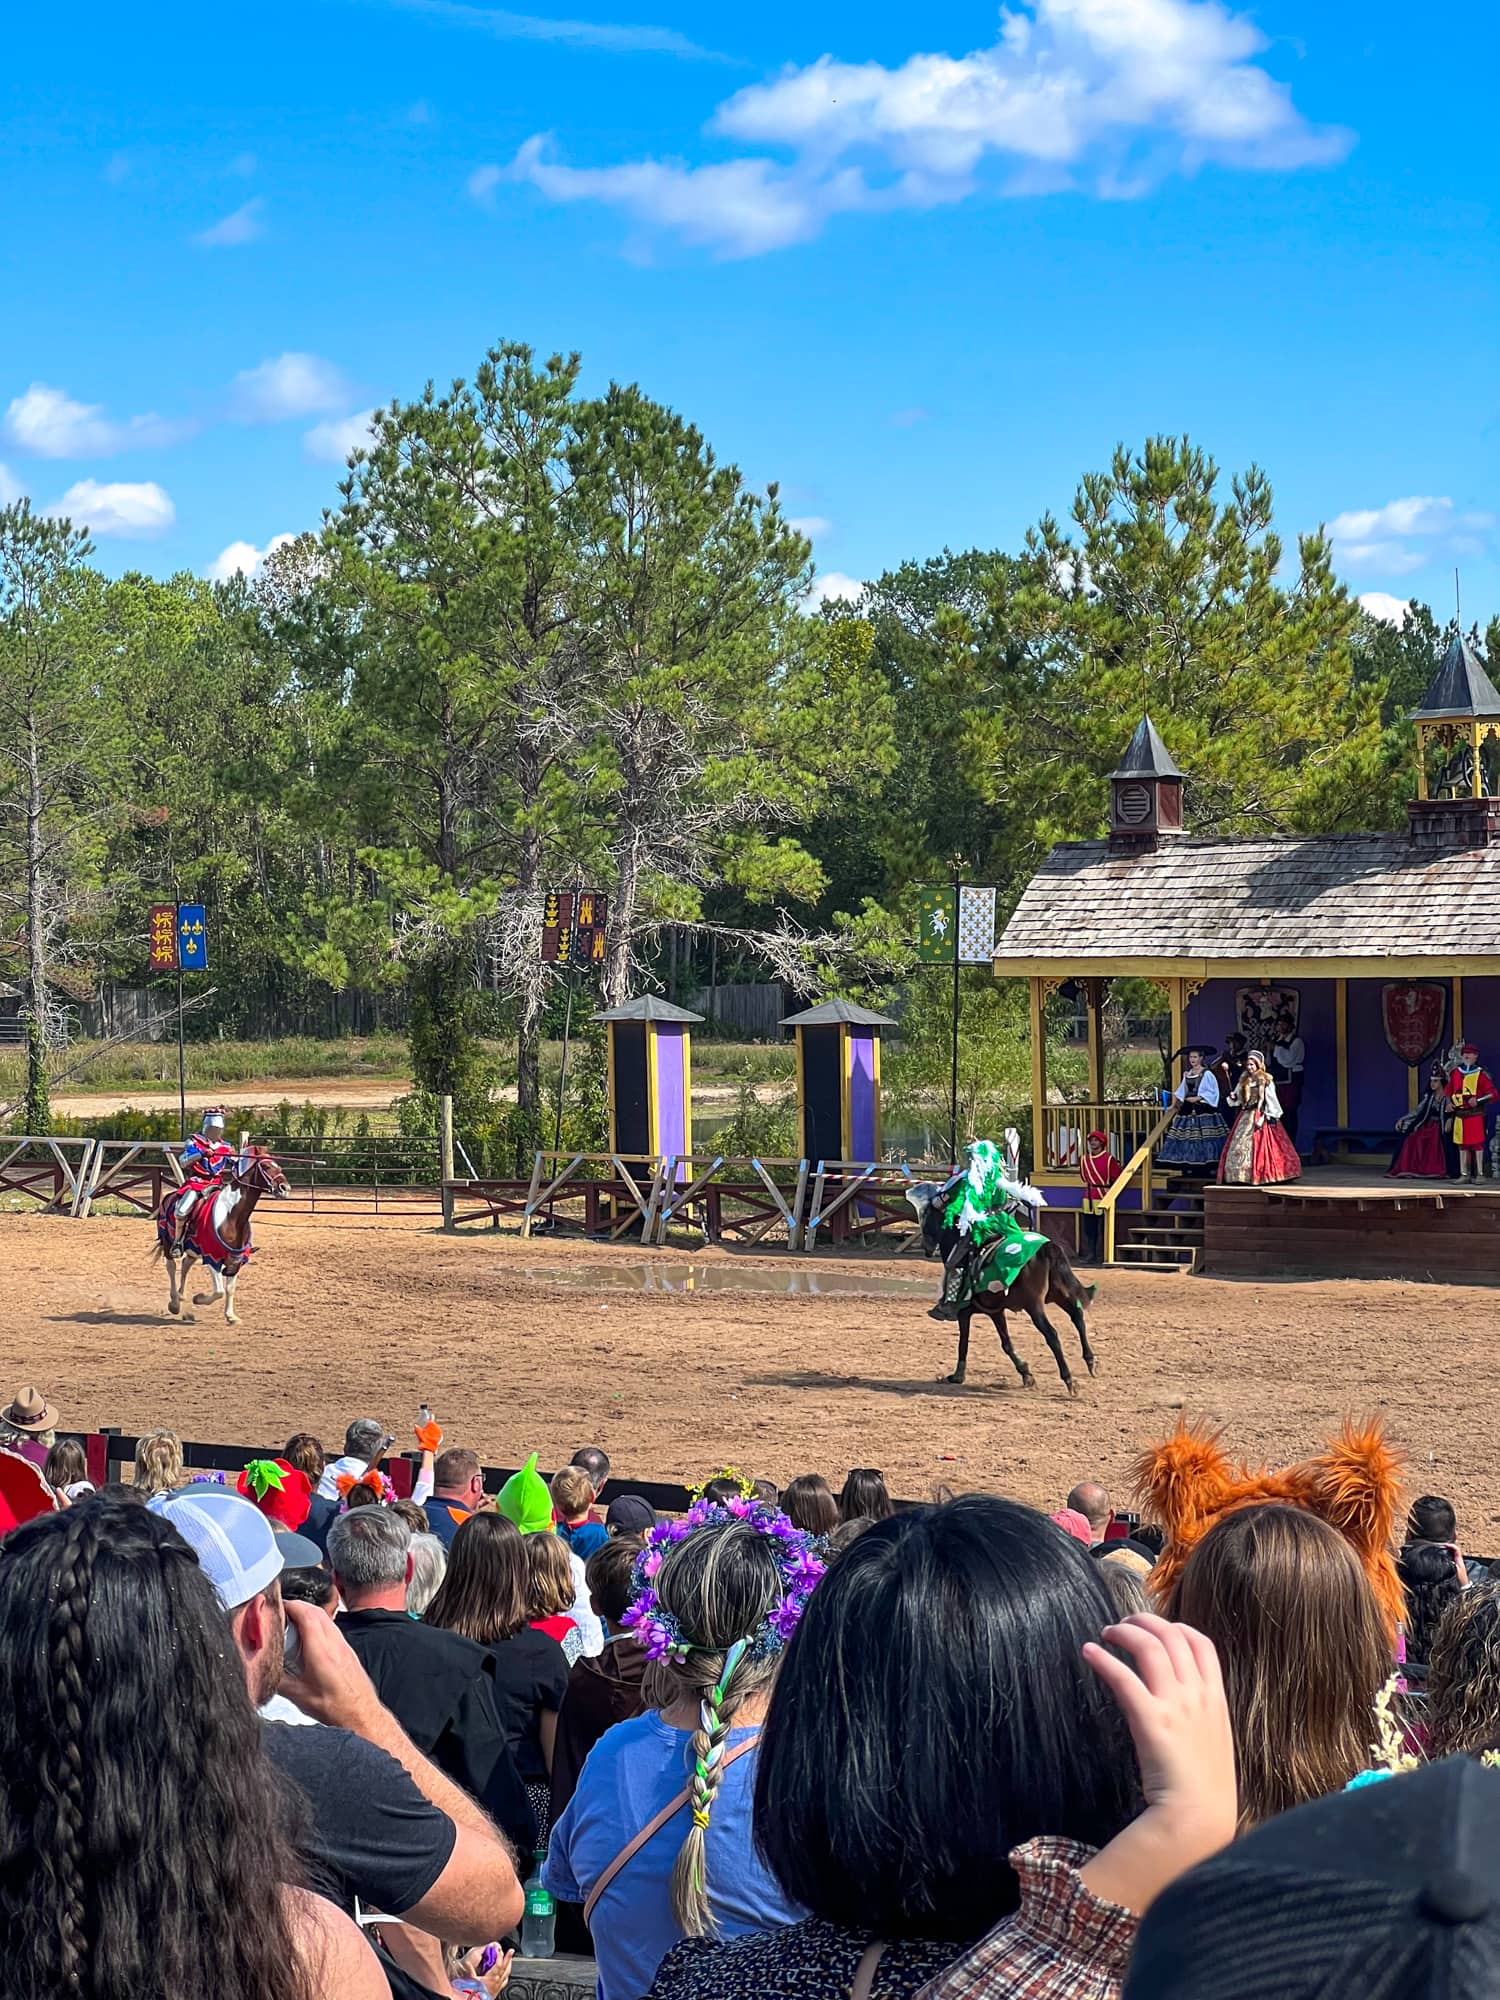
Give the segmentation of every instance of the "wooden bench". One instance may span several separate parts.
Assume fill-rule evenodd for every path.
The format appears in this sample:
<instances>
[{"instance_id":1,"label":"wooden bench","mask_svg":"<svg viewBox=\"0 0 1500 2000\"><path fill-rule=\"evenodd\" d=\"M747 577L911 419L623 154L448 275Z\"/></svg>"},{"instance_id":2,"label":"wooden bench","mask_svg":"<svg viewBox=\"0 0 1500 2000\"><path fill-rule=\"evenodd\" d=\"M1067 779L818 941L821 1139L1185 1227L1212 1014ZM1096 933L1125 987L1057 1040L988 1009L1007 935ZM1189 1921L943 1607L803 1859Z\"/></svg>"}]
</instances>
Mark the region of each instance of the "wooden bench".
<instances>
[{"instance_id":1,"label":"wooden bench","mask_svg":"<svg viewBox=\"0 0 1500 2000\"><path fill-rule=\"evenodd\" d=\"M1333 1152L1341 1148L1353 1153L1394 1157L1401 1137L1387 1128L1325 1127L1316 1130L1311 1143L1310 1158L1314 1165L1326 1164Z\"/></svg>"}]
</instances>

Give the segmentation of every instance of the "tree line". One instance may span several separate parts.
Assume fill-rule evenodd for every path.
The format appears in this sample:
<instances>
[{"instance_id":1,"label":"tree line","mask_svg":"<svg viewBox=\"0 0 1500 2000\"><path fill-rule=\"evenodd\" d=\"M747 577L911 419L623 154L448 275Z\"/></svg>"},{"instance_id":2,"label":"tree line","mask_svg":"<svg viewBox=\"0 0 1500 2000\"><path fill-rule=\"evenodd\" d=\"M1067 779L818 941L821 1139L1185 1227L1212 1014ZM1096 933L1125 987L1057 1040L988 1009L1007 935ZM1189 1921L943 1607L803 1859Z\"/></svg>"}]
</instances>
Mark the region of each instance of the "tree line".
<instances>
[{"instance_id":1,"label":"tree line","mask_svg":"<svg viewBox=\"0 0 1500 2000\"><path fill-rule=\"evenodd\" d=\"M719 971L875 996L910 978L915 885L958 869L1012 898L1050 842L1101 830L1109 770L1147 708L1186 771L1195 830L1309 832L1397 823L1415 771L1401 723L1449 636L1421 606L1400 631L1368 620L1337 578L1321 533L1283 546L1259 469L1229 479L1188 439L1155 438L1083 480L1066 524L1046 515L1015 552L969 550L906 563L869 584L859 602L811 608L811 550L770 489L755 492L690 422L632 385L583 394L579 360L502 344L467 379L381 411L317 529L274 552L256 579L104 577L83 532L19 503L0 510L0 982L19 996L29 1058L20 1129L47 1130L49 1085L67 1008L108 978L142 979L151 902L205 901L214 927L213 993L194 1030L236 1032L393 994L404 1003L418 1085L474 1105L489 1090L480 1030L515 1041L517 1154L540 1137L542 1036L561 986L540 958L542 891L580 881L611 895L603 1000Z\"/></svg>"}]
</instances>

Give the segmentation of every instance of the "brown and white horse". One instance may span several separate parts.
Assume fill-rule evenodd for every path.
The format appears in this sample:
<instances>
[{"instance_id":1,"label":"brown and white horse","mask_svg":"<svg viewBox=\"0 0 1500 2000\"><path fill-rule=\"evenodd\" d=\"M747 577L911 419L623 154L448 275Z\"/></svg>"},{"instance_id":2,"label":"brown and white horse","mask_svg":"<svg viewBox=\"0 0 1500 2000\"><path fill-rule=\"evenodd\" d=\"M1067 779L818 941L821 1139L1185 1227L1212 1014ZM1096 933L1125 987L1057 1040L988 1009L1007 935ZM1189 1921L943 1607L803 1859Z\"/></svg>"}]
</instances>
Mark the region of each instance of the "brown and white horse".
<instances>
[{"instance_id":1,"label":"brown and white horse","mask_svg":"<svg viewBox=\"0 0 1500 2000\"><path fill-rule=\"evenodd\" d=\"M170 1290L167 1311L176 1317L181 1311L187 1273L193 1263L202 1260L212 1275L213 1291L192 1296L192 1304L205 1307L224 1299L226 1324L238 1323L234 1307L236 1281L250 1254L251 1218L262 1195L285 1199L291 1191L285 1175L268 1150L254 1146L241 1153L222 1186L204 1193L192 1202L179 1240L178 1206L190 1192L179 1188L165 1197L157 1214L158 1245L153 1257L167 1262Z\"/></svg>"}]
</instances>

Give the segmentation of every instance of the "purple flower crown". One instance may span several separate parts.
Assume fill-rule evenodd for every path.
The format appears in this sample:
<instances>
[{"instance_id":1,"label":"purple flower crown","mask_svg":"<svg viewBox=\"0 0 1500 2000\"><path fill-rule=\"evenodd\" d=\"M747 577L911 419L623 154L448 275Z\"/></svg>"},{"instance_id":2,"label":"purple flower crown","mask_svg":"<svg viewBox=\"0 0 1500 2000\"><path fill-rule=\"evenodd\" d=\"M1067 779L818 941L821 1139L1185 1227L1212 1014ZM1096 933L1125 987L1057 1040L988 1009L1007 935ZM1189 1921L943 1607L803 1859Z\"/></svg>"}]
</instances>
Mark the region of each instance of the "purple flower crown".
<instances>
[{"instance_id":1,"label":"purple flower crown","mask_svg":"<svg viewBox=\"0 0 1500 2000\"><path fill-rule=\"evenodd\" d=\"M661 1608L653 1584L668 1550L702 1528L742 1521L772 1543L784 1591L749 1639L746 1653L753 1659L767 1659L783 1649L795 1630L812 1592L825 1574L825 1564L816 1553L816 1539L770 1505L741 1498L719 1502L700 1498L683 1519L660 1522L650 1533L633 1569L634 1597L621 1622L642 1640L647 1659L682 1658L701 1647L683 1632L675 1618Z\"/></svg>"}]
</instances>

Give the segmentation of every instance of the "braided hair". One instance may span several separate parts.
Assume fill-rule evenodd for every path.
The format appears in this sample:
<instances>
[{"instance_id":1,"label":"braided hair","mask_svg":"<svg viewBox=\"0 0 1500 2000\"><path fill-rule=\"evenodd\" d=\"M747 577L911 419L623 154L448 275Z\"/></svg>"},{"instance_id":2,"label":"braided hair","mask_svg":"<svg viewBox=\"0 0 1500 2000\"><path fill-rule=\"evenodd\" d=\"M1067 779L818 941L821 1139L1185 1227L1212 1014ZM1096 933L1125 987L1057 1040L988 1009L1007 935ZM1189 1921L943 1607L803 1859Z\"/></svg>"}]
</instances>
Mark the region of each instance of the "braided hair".
<instances>
[{"instance_id":1,"label":"braided hair","mask_svg":"<svg viewBox=\"0 0 1500 2000\"><path fill-rule=\"evenodd\" d=\"M311 2000L312 1983L295 1943L283 1892L299 1880L291 1844L301 1816L262 1753L258 1725L225 1613L190 1549L172 1527L149 1511L92 1499L20 1527L0 1545L0 1910L9 2000L179 2000L182 1994L212 1991L218 2000Z\"/></svg>"},{"instance_id":2,"label":"braided hair","mask_svg":"<svg viewBox=\"0 0 1500 2000\"><path fill-rule=\"evenodd\" d=\"M732 1520L701 1529L668 1549L653 1583L657 1601L684 1635L685 1646L648 1667L644 1693L649 1704L662 1709L688 1697L699 1700L699 1722L688 1747L691 1822L673 1869L671 1892L673 1916L687 1937L714 1935L716 1928L707 1891L706 1837L735 1719L747 1699L773 1681L779 1657L758 1657L749 1642L783 1595L783 1580L771 1542L746 1521Z\"/></svg>"}]
</instances>

